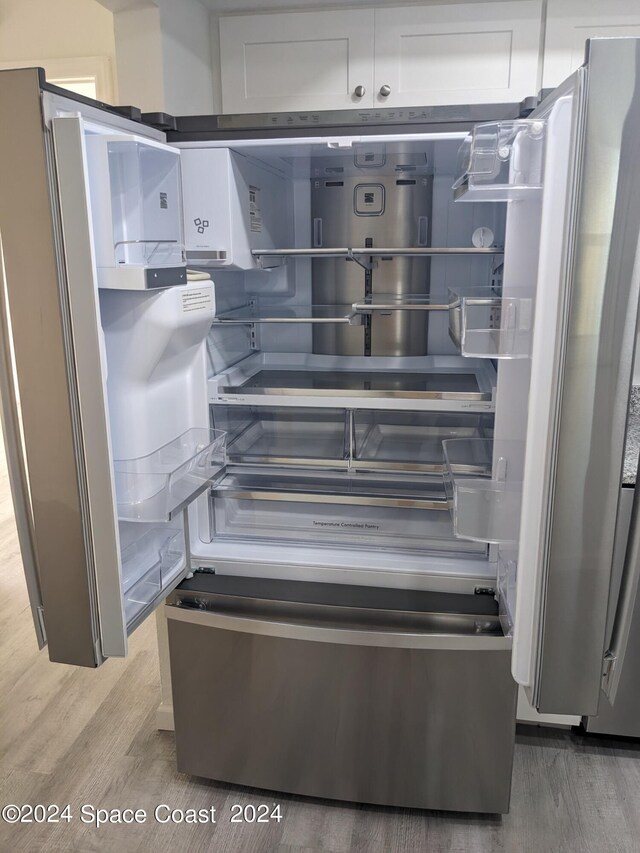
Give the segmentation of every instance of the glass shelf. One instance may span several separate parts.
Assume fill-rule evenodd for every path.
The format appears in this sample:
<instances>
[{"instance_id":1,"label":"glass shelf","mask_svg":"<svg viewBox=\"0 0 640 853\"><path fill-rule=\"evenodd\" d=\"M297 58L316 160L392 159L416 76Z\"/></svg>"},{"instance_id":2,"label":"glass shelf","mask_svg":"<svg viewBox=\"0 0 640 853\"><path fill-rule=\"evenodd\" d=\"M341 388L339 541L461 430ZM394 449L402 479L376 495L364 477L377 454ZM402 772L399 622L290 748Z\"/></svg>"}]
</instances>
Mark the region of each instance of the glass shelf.
<instances>
[{"instance_id":1,"label":"glass shelf","mask_svg":"<svg viewBox=\"0 0 640 853\"><path fill-rule=\"evenodd\" d=\"M464 141L459 151L457 172L459 176L453 185L455 199L467 201L507 201L525 197L542 190L544 158L545 121L526 119L511 121L494 122L476 125L471 133Z\"/></svg>"},{"instance_id":2,"label":"glass shelf","mask_svg":"<svg viewBox=\"0 0 640 853\"><path fill-rule=\"evenodd\" d=\"M248 325L269 323L278 324L296 323L301 324L334 324L357 325L361 324L361 320L350 305L334 306L321 305L311 306L287 306L275 308L249 305L245 305L225 312L214 319L213 324L226 325Z\"/></svg>"},{"instance_id":3,"label":"glass shelf","mask_svg":"<svg viewBox=\"0 0 640 853\"><path fill-rule=\"evenodd\" d=\"M390 313L396 311L440 311L445 312L450 310L449 304L433 301L431 297L418 295L399 296L395 294L377 294L369 300L348 305L302 305L277 307L257 305L245 305L222 313L213 322L220 325L242 325L271 323L276 324L294 323L307 324L330 324L361 325L363 321L362 316L374 313Z\"/></svg>"},{"instance_id":4,"label":"glass shelf","mask_svg":"<svg viewBox=\"0 0 640 853\"><path fill-rule=\"evenodd\" d=\"M472 255L498 255L503 254L502 248L488 247L421 247L383 247L379 248L359 247L327 247L305 248L260 249L252 250L252 255L257 261L259 267L263 269L270 269L282 265L290 258L313 258L317 259L328 258L340 258L356 263L365 269L370 270L375 266L377 259L390 259L396 257L422 257Z\"/></svg>"},{"instance_id":5,"label":"glass shelf","mask_svg":"<svg viewBox=\"0 0 640 853\"><path fill-rule=\"evenodd\" d=\"M533 300L528 297L501 297L491 286L449 290L449 335L463 356L481 358L504 359L526 358L530 354L533 326Z\"/></svg>"},{"instance_id":6,"label":"glass shelf","mask_svg":"<svg viewBox=\"0 0 640 853\"><path fill-rule=\"evenodd\" d=\"M168 521L204 491L212 478L221 471L225 464L226 433L215 430L197 428L188 430L180 436L151 453L139 458L114 461L118 514L121 520L153 522Z\"/></svg>"},{"instance_id":7,"label":"glass shelf","mask_svg":"<svg viewBox=\"0 0 640 853\"><path fill-rule=\"evenodd\" d=\"M493 441L486 439L455 439L443 441L443 446L446 469L444 476L444 483L452 519L455 536L473 541L500 544L514 544L518 542L522 491L522 484L493 479Z\"/></svg>"}]
</instances>

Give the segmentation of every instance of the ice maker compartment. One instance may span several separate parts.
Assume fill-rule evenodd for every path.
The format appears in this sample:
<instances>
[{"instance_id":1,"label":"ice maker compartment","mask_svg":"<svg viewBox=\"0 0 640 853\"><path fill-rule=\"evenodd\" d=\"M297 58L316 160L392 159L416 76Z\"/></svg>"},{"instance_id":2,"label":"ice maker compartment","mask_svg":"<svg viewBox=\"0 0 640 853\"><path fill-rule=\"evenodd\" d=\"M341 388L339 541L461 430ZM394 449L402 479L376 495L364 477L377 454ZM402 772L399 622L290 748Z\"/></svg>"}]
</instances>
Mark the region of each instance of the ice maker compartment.
<instances>
[{"instance_id":1,"label":"ice maker compartment","mask_svg":"<svg viewBox=\"0 0 640 853\"><path fill-rule=\"evenodd\" d=\"M169 443L142 457L114 461L118 514L120 520L154 522L168 521L204 491L212 479L224 468L226 456L226 433L216 430L194 428L187 431Z\"/></svg>"},{"instance_id":2,"label":"ice maker compartment","mask_svg":"<svg viewBox=\"0 0 640 853\"><path fill-rule=\"evenodd\" d=\"M522 483L497 478L503 474L502 458L494 465L493 441L484 439L454 439L443 442L446 469L444 476L445 489L453 523L454 536L479 542L502 544L518 542L522 496Z\"/></svg>"},{"instance_id":3,"label":"ice maker compartment","mask_svg":"<svg viewBox=\"0 0 640 853\"><path fill-rule=\"evenodd\" d=\"M186 284L186 265L182 222L180 180L180 153L164 144L132 135L120 134L112 136L96 134L88 137L87 145L99 288L136 289L134 290Z\"/></svg>"}]
</instances>

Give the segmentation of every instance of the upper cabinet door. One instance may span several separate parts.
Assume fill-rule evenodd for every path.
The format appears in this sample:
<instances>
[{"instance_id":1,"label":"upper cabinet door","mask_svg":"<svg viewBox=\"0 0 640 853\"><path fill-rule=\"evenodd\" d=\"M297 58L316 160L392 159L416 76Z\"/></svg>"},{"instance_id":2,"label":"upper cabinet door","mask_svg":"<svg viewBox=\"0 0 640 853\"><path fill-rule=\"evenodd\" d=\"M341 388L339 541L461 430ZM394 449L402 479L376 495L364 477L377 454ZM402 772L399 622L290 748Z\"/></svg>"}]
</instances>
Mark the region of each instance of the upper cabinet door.
<instances>
[{"instance_id":1,"label":"upper cabinet door","mask_svg":"<svg viewBox=\"0 0 640 853\"><path fill-rule=\"evenodd\" d=\"M373 10L365 10L292 13L224 17L220 21L220 37L223 108L224 113L260 113L264 112L345 109L361 106L372 107L374 23Z\"/></svg>"},{"instance_id":2,"label":"upper cabinet door","mask_svg":"<svg viewBox=\"0 0 640 853\"><path fill-rule=\"evenodd\" d=\"M585 43L587 39L599 37L640 37L640 4L635 0L609 0L605 4L599 0L548 0L543 65L543 88L552 88L557 86L583 63L585 58Z\"/></svg>"},{"instance_id":3,"label":"upper cabinet door","mask_svg":"<svg viewBox=\"0 0 640 853\"><path fill-rule=\"evenodd\" d=\"M527 0L523 2L496 2L383 8L375 10L375 105L391 107L430 105L518 102L525 97L536 94L539 87L538 73L542 7L540 0Z\"/></svg>"}]
</instances>

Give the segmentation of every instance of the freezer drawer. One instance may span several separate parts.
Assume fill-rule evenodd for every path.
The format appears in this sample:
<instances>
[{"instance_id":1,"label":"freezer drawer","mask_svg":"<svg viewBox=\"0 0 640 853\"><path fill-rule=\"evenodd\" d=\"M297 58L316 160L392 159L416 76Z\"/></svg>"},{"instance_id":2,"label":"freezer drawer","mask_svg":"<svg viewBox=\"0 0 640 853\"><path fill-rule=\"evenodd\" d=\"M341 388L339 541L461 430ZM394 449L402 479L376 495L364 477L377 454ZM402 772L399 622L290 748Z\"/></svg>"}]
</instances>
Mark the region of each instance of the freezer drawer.
<instances>
[{"instance_id":1,"label":"freezer drawer","mask_svg":"<svg viewBox=\"0 0 640 853\"><path fill-rule=\"evenodd\" d=\"M486 812L508 811L514 739L516 690L509 671L509 641L501 635L494 600L488 596L469 596L197 574L174 592L167 607L178 767L179 771L227 782L318 797L406 807Z\"/></svg>"}]
</instances>

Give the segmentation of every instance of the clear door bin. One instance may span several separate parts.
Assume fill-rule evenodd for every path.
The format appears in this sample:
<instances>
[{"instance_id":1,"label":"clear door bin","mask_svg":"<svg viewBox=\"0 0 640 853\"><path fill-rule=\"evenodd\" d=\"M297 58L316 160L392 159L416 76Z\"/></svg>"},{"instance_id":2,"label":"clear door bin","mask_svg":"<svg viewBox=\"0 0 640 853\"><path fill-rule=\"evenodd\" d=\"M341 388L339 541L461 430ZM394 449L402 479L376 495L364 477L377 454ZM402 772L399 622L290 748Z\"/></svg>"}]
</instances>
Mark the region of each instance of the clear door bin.
<instances>
[{"instance_id":1,"label":"clear door bin","mask_svg":"<svg viewBox=\"0 0 640 853\"><path fill-rule=\"evenodd\" d=\"M512 121L494 122L477 125L461 146L458 157L458 177L453 186L455 199L469 201L507 201L526 197L541 190L543 181L545 122L538 120L522 119Z\"/></svg>"},{"instance_id":2,"label":"clear door bin","mask_svg":"<svg viewBox=\"0 0 640 853\"><path fill-rule=\"evenodd\" d=\"M122 581L125 600L125 614L128 622L146 605L152 602L165 586L174 579L184 560L185 554L183 530L175 528L162 527L149 530L139 539L124 549L122 553Z\"/></svg>"},{"instance_id":3,"label":"clear door bin","mask_svg":"<svg viewBox=\"0 0 640 853\"><path fill-rule=\"evenodd\" d=\"M522 484L493 478L493 442L483 439L456 439L443 442L446 469L444 476L445 489L453 522L454 536L479 542L503 544L518 542L522 493Z\"/></svg>"},{"instance_id":4,"label":"clear door bin","mask_svg":"<svg viewBox=\"0 0 640 853\"><path fill-rule=\"evenodd\" d=\"M115 137L97 135L89 137L87 144L92 207L95 233L98 282L100 287L126 289L146 289L186 283L186 277L180 180L180 157L178 151L160 143L123 135Z\"/></svg>"},{"instance_id":5,"label":"clear door bin","mask_svg":"<svg viewBox=\"0 0 640 853\"><path fill-rule=\"evenodd\" d=\"M118 514L120 520L154 522L168 521L184 508L206 489L212 479L225 467L226 433L208 429L190 429L175 439L149 454L138 458L114 461L117 498Z\"/></svg>"},{"instance_id":6,"label":"clear door bin","mask_svg":"<svg viewBox=\"0 0 640 853\"><path fill-rule=\"evenodd\" d=\"M449 335L463 356L479 358L503 359L526 358L530 355L533 328L533 301L529 296L501 297L490 287L458 289L449 289Z\"/></svg>"}]
</instances>

